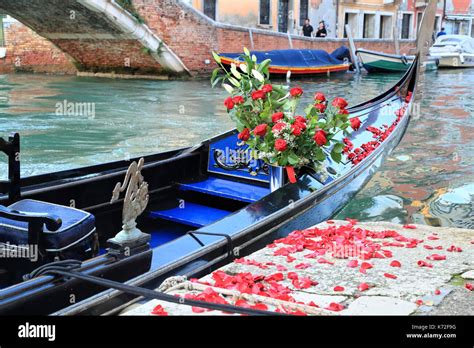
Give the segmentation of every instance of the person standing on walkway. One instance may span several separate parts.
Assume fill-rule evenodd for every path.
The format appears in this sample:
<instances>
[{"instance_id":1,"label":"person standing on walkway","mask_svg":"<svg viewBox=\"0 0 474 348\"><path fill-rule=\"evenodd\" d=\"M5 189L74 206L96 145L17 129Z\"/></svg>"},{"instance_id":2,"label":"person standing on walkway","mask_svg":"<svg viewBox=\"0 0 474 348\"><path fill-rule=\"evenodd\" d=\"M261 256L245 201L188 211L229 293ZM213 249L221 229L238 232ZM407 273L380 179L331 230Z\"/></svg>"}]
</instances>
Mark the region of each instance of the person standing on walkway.
<instances>
[{"instance_id":1,"label":"person standing on walkway","mask_svg":"<svg viewBox=\"0 0 474 348\"><path fill-rule=\"evenodd\" d=\"M303 32L303 35L306 37L311 37L312 32L314 31L313 27L310 25L310 21L307 17L307 19L305 19L304 24L302 28Z\"/></svg>"},{"instance_id":2,"label":"person standing on walkway","mask_svg":"<svg viewBox=\"0 0 474 348\"><path fill-rule=\"evenodd\" d=\"M437 37L437 38L444 35L447 35L445 31L445 29L446 28L442 27L440 33L439 31L436 37Z\"/></svg>"},{"instance_id":3,"label":"person standing on walkway","mask_svg":"<svg viewBox=\"0 0 474 348\"><path fill-rule=\"evenodd\" d=\"M316 33L316 37L325 37L327 36L327 32L324 21L321 21L320 23L319 21L319 25L318 29Z\"/></svg>"}]
</instances>

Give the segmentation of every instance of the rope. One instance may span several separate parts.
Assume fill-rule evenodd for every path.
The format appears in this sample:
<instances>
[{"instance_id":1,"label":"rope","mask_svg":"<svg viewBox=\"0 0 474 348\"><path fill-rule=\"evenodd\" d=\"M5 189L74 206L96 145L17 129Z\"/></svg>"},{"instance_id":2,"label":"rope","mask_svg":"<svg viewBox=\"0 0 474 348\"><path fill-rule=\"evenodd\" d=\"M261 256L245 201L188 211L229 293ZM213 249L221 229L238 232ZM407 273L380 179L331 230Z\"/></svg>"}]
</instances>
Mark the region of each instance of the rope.
<instances>
[{"instance_id":1,"label":"rope","mask_svg":"<svg viewBox=\"0 0 474 348\"><path fill-rule=\"evenodd\" d=\"M303 304L295 303L254 294L242 293L236 290L225 289L187 281L175 285L164 292L169 293L178 290L199 291L203 291L209 288L222 295L231 296L236 300L241 299L255 303L258 302L272 305L280 308L280 306L293 311L301 311L308 314L327 316L340 315L336 312L327 310Z\"/></svg>"}]
</instances>

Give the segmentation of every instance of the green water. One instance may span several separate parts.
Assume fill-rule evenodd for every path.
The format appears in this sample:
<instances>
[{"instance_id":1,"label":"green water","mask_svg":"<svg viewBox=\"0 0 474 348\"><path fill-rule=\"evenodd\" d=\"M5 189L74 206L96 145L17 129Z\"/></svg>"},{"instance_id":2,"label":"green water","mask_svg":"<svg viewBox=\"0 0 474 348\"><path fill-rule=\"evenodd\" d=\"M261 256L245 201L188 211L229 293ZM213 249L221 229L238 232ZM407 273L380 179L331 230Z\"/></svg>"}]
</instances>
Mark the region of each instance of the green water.
<instances>
[{"instance_id":1,"label":"green water","mask_svg":"<svg viewBox=\"0 0 474 348\"><path fill-rule=\"evenodd\" d=\"M134 157L191 145L231 128L233 124L228 118L222 103L225 93L209 87L208 81L137 81L38 75L0 75L0 137L16 131L21 134L22 158L22 175L27 176ZM474 80L474 69L468 70L446 70L428 73L422 89L421 116L413 120L403 141L372 180L338 216L370 220L381 220L474 228L473 206L474 202L473 145L471 139L474 132L474 101L472 87ZM390 87L400 75L345 75L294 81L293 84L302 86L307 92L305 102L309 100L313 91L322 91L331 97L344 96L352 105L373 97ZM6 178L6 160L0 168L0 178Z\"/></svg>"}]
</instances>

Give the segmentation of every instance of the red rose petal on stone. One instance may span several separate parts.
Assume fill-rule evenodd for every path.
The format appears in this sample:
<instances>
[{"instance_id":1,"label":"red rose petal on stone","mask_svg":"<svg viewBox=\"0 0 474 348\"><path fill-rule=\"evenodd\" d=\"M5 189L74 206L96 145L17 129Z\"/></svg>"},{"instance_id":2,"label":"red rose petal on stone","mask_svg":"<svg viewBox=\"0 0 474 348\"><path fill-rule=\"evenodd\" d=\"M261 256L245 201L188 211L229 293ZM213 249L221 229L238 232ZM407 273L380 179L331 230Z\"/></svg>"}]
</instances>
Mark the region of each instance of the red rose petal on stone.
<instances>
[{"instance_id":1,"label":"red rose petal on stone","mask_svg":"<svg viewBox=\"0 0 474 348\"><path fill-rule=\"evenodd\" d=\"M419 306L423 305L423 302L420 298L418 301L417 299L415 303Z\"/></svg>"},{"instance_id":2,"label":"red rose petal on stone","mask_svg":"<svg viewBox=\"0 0 474 348\"><path fill-rule=\"evenodd\" d=\"M294 272L290 272L287 274L287 278L290 279L298 279L298 275Z\"/></svg>"},{"instance_id":3,"label":"red rose petal on stone","mask_svg":"<svg viewBox=\"0 0 474 348\"><path fill-rule=\"evenodd\" d=\"M436 289L434 293L436 295L440 295L441 293L442 292L438 289Z\"/></svg>"},{"instance_id":4,"label":"red rose petal on stone","mask_svg":"<svg viewBox=\"0 0 474 348\"><path fill-rule=\"evenodd\" d=\"M282 280L284 279L284 275L281 273L276 273L271 275L270 275L264 278L266 282L270 281L274 281L277 282Z\"/></svg>"},{"instance_id":5,"label":"red rose petal on stone","mask_svg":"<svg viewBox=\"0 0 474 348\"><path fill-rule=\"evenodd\" d=\"M360 291L365 291L369 289L369 285L367 283L363 282L364 283L359 284L358 289Z\"/></svg>"},{"instance_id":6,"label":"red rose petal on stone","mask_svg":"<svg viewBox=\"0 0 474 348\"><path fill-rule=\"evenodd\" d=\"M315 307L319 307L317 304L312 301L307 304L310 306Z\"/></svg>"},{"instance_id":7,"label":"red rose petal on stone","mask_svg":"<svg viewBox=\"0 0 474 348\"><path fill-rule=\"evenodd\" d=\"M402 226L404 227L402 228L409 229L416 229L416 226L415 225L407 224Z\"/></svg>"},{"instance_id":8,"label":"red rose petal on stone","mask_svg":"<svg viewBox=\"0 0 474 348\"><path fill-rule=\"evenodd\" d=\"M356 225L358 222L358 220L349 218L344 219L347 221L352 225Z\"/></svg>"},{"instance_id":9,"label":"red rose petal on stone","mask_svg":"<svg viewBox=\"0 0 474 348\"><path fill-rule=\"evenodd\" d=\"M428 236L427 239L430 240L437 240L440 238L432 235L430 236Z\"/></svg>"},{"instance_id":10,"label":"red rose petal on stone","mask_svg":"<svg viewBox=\"0 0 474 348\"><path fill-rule=\"evenodd\" d=\"M329 224L333 224L336 223L332 220L327 220L326 222Z\"/></svg>"},{"instance_id":11,"label":"red rose petal on stone","mask_svg":"<svg viewBox=\"0 0 474 348\"><path fill-rule=\"evenodd\" d=\"M198 307L192 307L192 311L195 313L202 313L206 311L204 308Z\"/></svg>"},{"instance_id":12,"label":"red rose petal on stone","mask_svg":"<svg viewBox=\"0 0 474 348\"><path fill-rule=\"evenodd\" d=\"M286 261L289 263L291 263L297 259L293 257L289 255L288 254Z\"/></svg>"},{"instance_id":13,"label":"red rose petal on stone","mask_svg":"<svg viewBox=\"0 0 474 348\"><path fill-rule=\"evenodd\" d=\"M250 308L258 310L268 310L268 306L262 303L258 303L252 306L250 306Z\"/></svg>"},{"instance_id":14,"label":"red rose petal on stone","mask_svg":"<svg viewBox=\"0 0 474 348\"><path fill-rule=\"evenodd\" d=\"M465 288L469 290L469 291L473 291L474 289L474 285L470 283L466 283L465 286Z\"/></svg>"},{"instance_id":15,"label":"red rose petal on stone","mask_svg":"<svg viewBox=\"0 0 474 348\"><path fill-rule=\"evenodd\" d=\"M301 263L297 265L294 267L297 269L305 269L310 267L311 265L308 263Z\"/></svg>"},{"instance_id":16,"label":"red rose petal on stone","mask_svg":"<svg viewBox=\"0 0 474 348\"><path fill-rule=\"evenodd\" d=\"M422 260L419 260L417 263L419 267L427 267L432 268L433 266L433 265L426 262Z\"/></svg>"},{"instance_id":17,"label":"red rose petal on stone","mask_svg":"<svg viewBox=\"0 0 474 348\"><path fill-rule=\"evenodd\" d=\"M160 305L158 305L154 307L151 313L151 314L155 315L164 316L168 316L168 312L166 312L166 310Z\"/></svg>"},{"instance_id":18,"label":"red rose petal on stone","mask_svg":"<svg viewBox=\"0 0 474 348\"><path fill-rule=\"evenodd\" d=\"M438 250L442 250L443 248L441 245L434 248L434 249Z\"/></svg>"},{"instance_id":19,"label":"red rose petal on stone","mask_svg":"<svg viewBox=\"0 0 474 348\"><path fill-rule=\"evenodd\" d=\"M433 250L434 248L432 246L428 245L424 245L423 247L428 250Z\"/></svg>"},{"instance_id":20,"label":"red rose petal on stone","mask_svg":"<svg viewBox=\"0 0 474 348\"><path fill-rule=\"evenodd\" d=\"M340 292L345 290L345 288L341 286L335 286L333 290L337 292Z\"/></svg>"},{"instance_id":21,"label":"red rose petal on stone","mask_svg":"<svg viewBox=\"0 0 474 348\"><path fill-rule=\"evenodd\" d=\"M354 268L358 266L358 261L356 260L350 260L348 264L348 267Z\"/></svg>"},{"instance_id":22,"label":"red rose petal on stone","mask_svg":"<svg viewBox=\"0 0 474 348\"><path fill-rule=\"evenodd\" d=\"M336 312L343 310L345 308L342 304L331 302L333 303L330 303L328 307L326 309L333 311L337 311Z\"/></svg>"},{"instance_id":23,"label":"red rose petal on stone","mask_svg":"<svg viewBox=\"0 0 474 348\"><path fill-rule=\"evenodd\" d=\"M446 260L446 256L437 254L432 254L434 255L430 255L426 257L429 260L435 261Z\"/></svg>"},{"instance_id":24,"label":"red rose petal on stone","mask_svg":"<svg viewBox=\"0 0 474 348\"><path fill-rule=\"evenodd\" d=\"M390 264L391 267L401 267L401 263L399 261L395 260L393 260Z\"/></svg>"},{"instance_id":25,"label":"red rose petal on stone","mask_svg":"<svg viewBox=\"0 0 474 348\"><path fill-rule=\"evenodd\" d=\"M389 273L384 273L384 276L388 278L395 279L397 279L397 276Z\"/></svg>"},{"instance_id":26,"label":"red rose petal on stone","mask_svg":"<svg viewBox=\"0 0 474 348\"><path fill-rule=\"evenodd\" d=\"M358 270L362 273L365 274L367 269L373 268L372 264L371 264L367 262L363 262L361 265L360 269Z\"/></svg>"},{"instance_id":27,"label":"red rose petal on stone","mask_svg":"<svg viewBox=\"0 0 474 348\"><path fill-rule=\"evenodd\" d=\"M329 261L324 258L319 258L317 261L318 263L323 264L328 264L332 265L335 264Z\"/></svg>"}]
</instances>

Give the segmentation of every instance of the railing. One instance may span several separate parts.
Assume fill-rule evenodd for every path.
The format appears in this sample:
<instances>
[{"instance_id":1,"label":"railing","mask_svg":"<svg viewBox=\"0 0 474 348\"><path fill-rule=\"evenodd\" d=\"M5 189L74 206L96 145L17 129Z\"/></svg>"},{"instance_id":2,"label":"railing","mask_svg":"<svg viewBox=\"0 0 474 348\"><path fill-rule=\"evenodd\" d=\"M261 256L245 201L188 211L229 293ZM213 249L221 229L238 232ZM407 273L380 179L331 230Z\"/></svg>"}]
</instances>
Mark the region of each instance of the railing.
<instances>
[{"instance_id":1,"label":"railing","mask_svg":"<svg viewBox=\"0 0 474 348\"><path fill-rule=\"evenodd\" d=\"M14 133L6 140L0 137L0 151L4 153L8 156L8 181L0 181L0 193L7 193L10 202L13 202L19 200L21 196L20 171L20 136L18 133Z\"/></svg>"}]
</instances>

